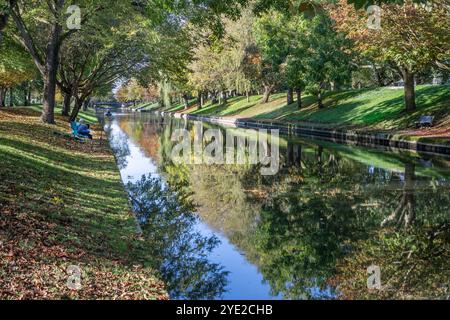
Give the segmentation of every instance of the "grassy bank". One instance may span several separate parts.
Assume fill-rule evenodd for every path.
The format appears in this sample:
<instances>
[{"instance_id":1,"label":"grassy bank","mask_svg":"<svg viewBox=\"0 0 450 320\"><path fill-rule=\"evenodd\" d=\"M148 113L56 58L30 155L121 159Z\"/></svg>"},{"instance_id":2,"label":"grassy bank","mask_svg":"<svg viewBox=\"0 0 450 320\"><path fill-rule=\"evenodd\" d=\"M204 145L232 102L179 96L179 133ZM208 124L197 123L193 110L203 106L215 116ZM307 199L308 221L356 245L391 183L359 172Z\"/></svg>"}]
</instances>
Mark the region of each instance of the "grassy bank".
<instances>
[{"instance_id":1,"label":"grassy bank","mask_svg":"<svg viewBox=\"0 0 450 320\"><path fill-rule=\"evenodd\" d=\"M78 117L78 118L82 118L86 120L88 122L93 124L98 123L97 117L94 109L89 109L86 111L80 111ZM26 109L30 109L40 113L42 112L42 105L37 104L32 106L26 108ZM55 113L56 115L60 115L62 110L60 106L55 107ZM66 120L62 119L60 120L64 121Z\"/></svg>"},{"instance_id":2,"label":"grassy bank","mask_svg":"<svg viewBox=\"0 0 450 320\"><path fill-rule=\"evenodd\" d=\"M155 103L147 102L146 103L142 103L138 104L135 106L131 106L132 109L149 110L157 109L159 107L159 103Z\"/></svg>"},{"instance_id":3,"label":"grassy bank","mask_svg":"<svg viewBox=\"0 0 450 320\"><path fill-rule=\"evenodd\" d=\"M319 109L316 100L313 96L307 95L302 98L303 106L299 111L296 104L286 105L286 93L279 93L272 95L268 104L260 104L262 96L252 96L249 101L244 97L237 97L229 99L225 104L220 105L208 103L201 110L196 106L184 112L202 115L227 116L239 118L263 119L294 122L315 123L325 127L342 128L362 128L381 131L396 131L407 130L414 127L415 122L419 120L421 115L434 115L436 119L436 130L421 132L403 132L407 134L422 136L427 135L446 136L450 131L450 85L442 86L417 86L417 111L408 114L404 111L403 96L403 89L380 88L371 90L367 89L333 92L326 93L324 99L325 109Z\"/></svg>"},{"instance_id":4,"label":"grassy bank","mask_svg":"<svg viewBox=\"0 0 450 320\"><path fill-rule=\"evenodd\" d=\"M136 234L136 225L129 208L127 199L114 158L105 139L100 139L100 127L94 126L96 140L83 144L72 140L69 135L70 130L66 119L57 116L57 126L43 125L39 119L39 106L28 108L0 109L0 299L167 299L162 282L155 277L155 272L144 265L151 265L151 257L146 256L144 243ZM68 275L67 268L72 265L80 267L82 271L81 290L73 291L67 287ZM81 115L89 121L96 122L92 111Z\"/></svg>"}]
</instances>

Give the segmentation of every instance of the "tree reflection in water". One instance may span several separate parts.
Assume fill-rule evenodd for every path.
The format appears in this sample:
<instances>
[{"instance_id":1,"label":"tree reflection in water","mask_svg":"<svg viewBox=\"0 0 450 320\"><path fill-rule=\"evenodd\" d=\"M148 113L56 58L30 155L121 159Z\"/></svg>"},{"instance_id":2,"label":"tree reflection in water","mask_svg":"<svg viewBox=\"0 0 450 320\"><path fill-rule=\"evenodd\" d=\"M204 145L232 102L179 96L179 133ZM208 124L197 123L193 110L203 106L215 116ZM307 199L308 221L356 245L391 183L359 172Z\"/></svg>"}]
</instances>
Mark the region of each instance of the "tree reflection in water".
<instances>
[{"instance_id":1,"label":"tree reflection in water","mask_svg":"<svg viewBox=\"0 0 450 320\"><path fill-rule=\"evenodd\" d=\"M209 262L208 256L215 247L220 243L216 237L205 237L195 230L198 220L197 215L193 213L195 208L191 202L171 191L158 179L143 176L141 180L134 183L129 183L127 187L133 208L142 227L145 239L147 240L149 252L156 261L156 266L160 271L162 276L166 282L172 299L219 299L225 291L228 273L218 264Z\"/></svg>"},{"instance_id":2,"label":"tree reflection in water","mask_svg":"<svg viewBox=\"0 0 450 320\"><path fill-rule=\"evenodd\" d=\"M128 135L124 132L120 131L115 132L112 135L112 125L110 121L103 127L106 133L109 138L110 146L114 153L119 170L122 170L127 167L128 163L128 157L130 156L129 141Z\"/></svg>"},{"instance_id":3,"label":"tree reflection in water","mask_svg":"<svg viewBox=\"0 0 450 320\"><path fill-rule=\"evenodd\" d=\"M404 161L404 169L393 172L364 166L335 154L328 154L320 146L308 156L296 155L288 143L287 163L297 165L297 169L289 168L289 179L278 178L273 184L273 189L263 207L253 240L256 249L260 257L259 267L266 280L270 283L273 295L280 294L289 299L310 298L381 298L385 299L420 298L449 298L449 280L450 227L449 220L450 200L449 185L446 179L417 176L415 162ZM381 291L367 290L367 268L374 264L381 267L384 284Z\"/></svg>"},{"instance_id":4,"label":"tree reflection in water","mask_svg":"<svg viewBox=\"0 0 450 320\"><path fill-rule=\"evenodd\" d=\"M384 191L391 199L387 199L386 206L392 209L389 214L381 223L381 228L377 228L369 238L356 242L352 251L349 255L338 262L338 270L336 278L342 294L342 298L349 299L357 298L380 299L450 299L450 288L449 284L450 274L450 217L448 213L450 209L450 196L448 183L444 180L435 179L427 180L417 177L415 163L405 162L404 174L400 176L401 184L398 190ZM376 265L381 268L382 276L382 290L368 290L363 281L367 278L366 268L371 265Z\"/></svg>"},{"instance_id":5,"label":"tree reflection in water","mask_svg":"<svg viewBox=\"0 0 450 320\"><path fill-rule=\"evenodd\" d=\"M186 122L165 120L164 125L151 123L146 127L143 122L131 122L126 131L156 162L172 193L162 188L160 182L144 179L135 186L134 205L150 242L150 248L156 256L174 297L211 298L219 296L226 284L226 274L219 266L208 263L207 256L217 242L213 239L204 239L197 234L192 235L197 218L190 213L195 210L212 229L219 230L259 271L271 288L272 295L290 299L310 298L377 299L430 298L449 298L450 260L450 182L445 159L431 159L425 168L421 159L400 154L387 153L300 139L286 139L286 147L282 146L280 174L272 177L260 177L258 167L246 166L176 166L171 161L170 154L173 144L170 138L174 128L185 127ZM379 291L367 290L367 268L372 265L381 266L383 288ZM234 288L231 282L230 291L239 290L239 284ZM193 200L199 207L194 209ZM147 143L154 140L159 143Z\"/></svg>"},{"instance_id":6,"label":"tree reflection in water","mask_svg":"<svg viewBox=\"0 0 450 320\"><path fill-rule=\"evenodd\" d=\"M414 196L415 169L415 165L411 163L405 163L405 181L404 190L400 202L398 206L393 213L382 222L382 228L390 224L394 223L398 226L404 225L405 229L408 229L413 223L415 219Z\"/></svg>"}]
</instances>

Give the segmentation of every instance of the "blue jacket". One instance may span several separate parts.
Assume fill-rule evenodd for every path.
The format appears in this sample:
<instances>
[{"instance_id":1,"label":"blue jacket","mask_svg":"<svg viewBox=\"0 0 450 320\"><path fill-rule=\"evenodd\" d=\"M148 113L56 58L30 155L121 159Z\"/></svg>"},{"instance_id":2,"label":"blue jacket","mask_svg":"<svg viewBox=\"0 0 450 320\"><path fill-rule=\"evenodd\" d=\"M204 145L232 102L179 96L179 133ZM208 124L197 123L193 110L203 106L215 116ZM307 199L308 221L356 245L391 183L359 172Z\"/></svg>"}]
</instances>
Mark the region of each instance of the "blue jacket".
<instances>
[{"instance_id":1,"label":"blue jacket","mask_svg":"<svg viewBox=\"0 0 450 320\"><path fill-rule=\"evenodd\" d=\"M90 132L90 131L87 125L83 124L82 124L78 126L78 132L81 134L89 134Z\"/></svg>"}]
</instances>

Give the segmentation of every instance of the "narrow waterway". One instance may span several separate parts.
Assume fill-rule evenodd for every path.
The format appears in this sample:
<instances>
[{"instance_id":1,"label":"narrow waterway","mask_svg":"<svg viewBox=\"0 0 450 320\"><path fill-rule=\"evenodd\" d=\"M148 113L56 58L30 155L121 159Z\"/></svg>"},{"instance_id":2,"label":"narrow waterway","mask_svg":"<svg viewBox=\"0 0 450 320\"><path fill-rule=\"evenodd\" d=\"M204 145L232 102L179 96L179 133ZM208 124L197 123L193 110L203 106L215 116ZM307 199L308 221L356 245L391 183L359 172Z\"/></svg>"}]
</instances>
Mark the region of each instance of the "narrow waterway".
<instances>
[{"instance_id":1,"label":"narrow waterway","mask_svg":"<svg viewBox=\"0 0 450 320\"><path fill-rule=\"evenodd\" d=\"M449 257L450 213L450 158L387 152L381 149L368 149L300 138L280 137L277 146L279 163L275 175L261 175L261 164L185 164L174 161L172 152L177 142L172 139L175 130L185 130L190 137L214 128L226 135L226 128L145 114L117 114L105 124L127 190L149 246L148 252L166 282L172 299L309 299L383 297L448 298L450 277ZM381 274L373 283L375 287L382 281L383 292L368 289L368 269L372 266L379 267ZM248 136L249 130L235 129L234 134Z\"/></svg>"}]
</instances>

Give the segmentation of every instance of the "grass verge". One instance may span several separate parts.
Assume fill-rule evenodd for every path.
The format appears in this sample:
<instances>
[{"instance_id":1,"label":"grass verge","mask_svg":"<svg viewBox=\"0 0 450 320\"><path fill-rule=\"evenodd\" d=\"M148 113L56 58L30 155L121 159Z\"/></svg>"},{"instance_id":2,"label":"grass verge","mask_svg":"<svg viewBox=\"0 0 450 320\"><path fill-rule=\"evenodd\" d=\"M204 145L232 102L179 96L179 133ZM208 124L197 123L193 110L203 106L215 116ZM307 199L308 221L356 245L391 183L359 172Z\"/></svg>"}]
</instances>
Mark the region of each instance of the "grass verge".
<instances>
[{"instance_id":1,"label":"grass verge","mask_svg":"<svg viewBox=\"0 0 450 320\"><path fill-rule=\"evenodd\" d=\"M208 103L201 110L196 106L184 112L193 114L264 120L275 120L285 122L295 122L315 124L325 127L348 129L361 129L397 133L409 140L420 141L433 141L450 136L450 85L434 86L418 86L416 91L417 97L417 110L410 113L404 112L404 96L403 89L381 88L371 90L367 89L332 92L326 93L324 99L325 108L319 109L315 98L309 95L302 97L303 107L299 110L296 102L287 106L285 92L272 95L269 102L265 104L260 103L262 96L251 96L248 102L246 97L238 97L232 98L222 105L212 105ZM434 115L436 120L436 127L430 130L415 130L414 125L422 115Z\"/></svg>"},{"instance_id":2,"label":"grass verge","mask_svg":"<svg viewBox=\"0 0 450 320\"><path fill-rule=\"evenodd\" d=\"M71 139L69 135L70 130L66 119L57 116L57 126L41 124L39 106L30 108L0 109L0 299L168 299L163 283L155 276L156 272L148 266L152 264L151 258L146 253L144 241L136 233L136 225L129 208L127 199L114 158L109 148L107 140L99 139L101 127L93 126L96 140L82 144ZM66 268L77 265L82 271L81 289L76 291L69 289L66 282L70 279ZM92 114L82 114L93 122Z\"/></svg>"}]
</instances>

